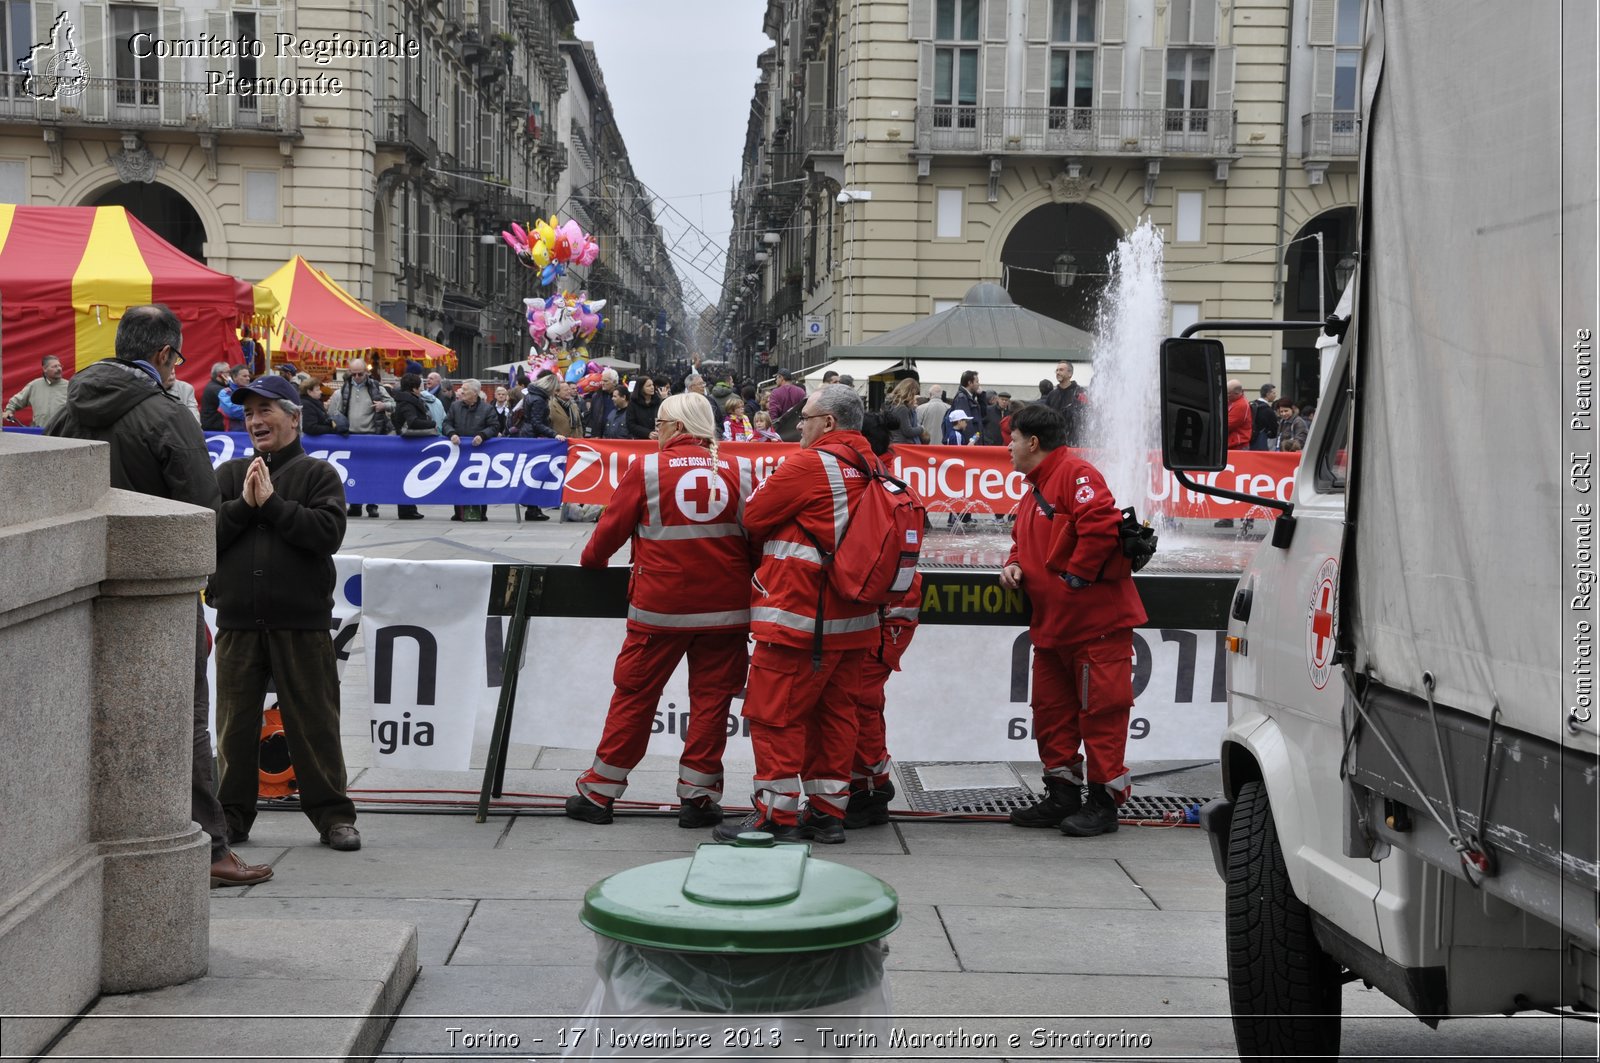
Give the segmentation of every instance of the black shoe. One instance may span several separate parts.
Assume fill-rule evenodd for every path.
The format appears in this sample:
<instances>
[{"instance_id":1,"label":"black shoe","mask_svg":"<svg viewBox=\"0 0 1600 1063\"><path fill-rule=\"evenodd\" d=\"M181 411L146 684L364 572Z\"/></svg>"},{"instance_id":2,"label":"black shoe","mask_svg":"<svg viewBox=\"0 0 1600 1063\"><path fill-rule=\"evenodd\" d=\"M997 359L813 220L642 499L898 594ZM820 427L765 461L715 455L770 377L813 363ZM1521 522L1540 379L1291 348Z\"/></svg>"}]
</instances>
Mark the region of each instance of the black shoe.
<instances>
[{"instance_id":1,"label":"black shoe","mask_svg":"<svg viewBox=\"0 0 1600 1063\"><path fill-rule=\"evenodd\" d=\"M415 520L426 519L424 515L412 508L408 510L402 509L398 515L398 520Z\"/></svg>"},{"instance_id":2,"label":"black shoe","mask_svg":"<svg viewBox=\"0 0 1600 1063\"><path fill-rule=\"evenodd\" d=\"M720 805L713 800L706 798L699 801L686 801L680 807L678 818L678 827L686 829L699 829L720 824L724 818L724 812Z\"/></svg>"},{"instance_id":3,"label":"black shoe","mask_svg":"<svg viewBox=\"0 0 1600 1063\"><path fill-rule=\"evenodd\" d=\"M525 515L525 520L538 522L552 519L540 509L536 508L530 508Z\"/></svg>"},{"instance_id":4,"label":"black shoe","mask_svg":"<svg viewBox=\"0 0 1600 1063\"><path fill-rule=\"evenodd\" d=\"M852 788L843 822L845 829L857 829L869 826L886 825L890 820L889 805L896 792L893 783L889 781L879 788L869 790Z\"/></svg>"},{"instance_id":5,"label":"black shoe","mask_svg":"<svg viewBox=\"0 0 1600 1063\"><path fill-rule=\"evenodd\" d=\"M375 519L379 517L379 506L370 504L366 506L366 514L368 518Z\"/></svg>"},{"instance_id":6,"label":"black shoe","mask_svg":"<svg viewBox=\"0 0 1600 1063\"><path fill-rule=\"evenodd\" d=\"M798 825L785 825L763 818L759 811L754 811L743 820L731 823L725 822L713 828L712 833L713 841L724 844L733 844L741 834L756 832L771 834L777 842L802 842L806 840Z\"/></svg>"},{"instance_id":7,"label":"black shoe","mask_svg":"<svg viewBox=\"0 0 1600 1063\"><path fill-rule=\"evenodd\" d=\"M349 505L347 509L347 517L353 518L362 516L362 507L358 504L353 505Z\"/></svg>"},{"instance_id":8,"label":"black shoe","mask_svg":"<svg viewBox=\"0 0 1600 1063\"><path fill-rule=\"evenodd\" d=\"M353 824L336 824L320 835L320 843L326 845L337 851L347 852L360 850L362 842L359 832Z\"/></svg>"},{"instance_id":9,"label":"black shoe","mask_svg":"<svg viewBox=\"0 0 1600 1063\"><path fill-rule=\"evenodd\" d=\"M1090 837L1117 831L1119 826L1117 805L1114 796L1102 786L1093 784L1089 788L1088 800L1083 807L1060 824L1059 828L1064 835L1075 837Z\"/></svg>"},{"instance_id":10,"label":"black shoe","mask_svg":"<svg viewBox=\"0 0 1600 1063\"><path fill-rule=\"evenodd\" d=\"M565 813L567 817L592 824L601 825L611 824L615 818L611 807L597 804L582 794L574 794L567 798L565 804Z\"/></svg>"},{"instance_id":11,"label":"black shoe","mask_svg":"<svg viewBox=\"0 0 1600 1063\"><path fill-rule=\"evenodd\" d=\"M840 844L846 842L845 823L843 819L808 807L800 819L799 830L803 839L825 844Z\"/></svg>"},{"instance_id":12,"label":"black shoe","mask_svg":"<svg viewBox=\"0 0 1600 1063\"><path fill-rule=\"evenodd\" d=\"M1082 805L1082 797L1080 788L1064 779L1046 775L1043 780L1046 791L1045 797L1032 806L1011 812L1008 818L1010 823L1017 826L1039 828L1056 827L1069 817L1078 812Z\"/></svg>"}]
</instances>

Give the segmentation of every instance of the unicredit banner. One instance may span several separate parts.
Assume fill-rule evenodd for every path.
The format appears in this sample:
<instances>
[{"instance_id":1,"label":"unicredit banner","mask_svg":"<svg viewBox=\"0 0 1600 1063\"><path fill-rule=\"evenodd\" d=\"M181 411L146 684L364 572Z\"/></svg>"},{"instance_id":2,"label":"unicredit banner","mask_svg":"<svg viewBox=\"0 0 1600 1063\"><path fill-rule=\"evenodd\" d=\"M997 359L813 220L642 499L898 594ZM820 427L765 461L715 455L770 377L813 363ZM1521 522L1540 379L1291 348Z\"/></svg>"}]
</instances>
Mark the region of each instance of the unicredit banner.
<instances>
[{"instance_id":1,"label":"unicredit banner","mask_svg":"<svg viewBox=\"0 0 1600 1063\"><path fill-rule=\"evenodd\" d=\"M452 444L448 438L403 438L394 435L303 435L300 442L310 457L329 462L340 474L349 503L484 505L490 504L559 505L568 456L565 444L539 439L491 439L479 446ZM233 458L254 456L250 440L245 433L205 433L213 467Z\"/></svg>"},{"instance_id":2,"label":"unicredit banner","mask_svg":"<svg viewBox=\"0 0 1600 1063\"><path fill-rule=\"evenodd\" d=\"M1025 476L1013 470L1006 447L903 445L894 447L889 462L892 473L907 482L933 510L1007 513L1029 493ZM563 502L605 505L627 467L639 456L658 449L655 441L582 440L570 442ZM1147 499L1119 500L1120 505L1137 505L1141 515L1160 513L1175 517L1273 516L1274 511L1255 505L1202 495L1182 487L1154 453L1150 466L1150 488ZM1230 451L1228 466L1220 472L1194 475L1196 481L1262 497L1289 500L1300 455L1294 453ZM752 462L757 483L798 449L798 445L783 443L719 443L719 452Z\"/></svg>"}]
</instances>

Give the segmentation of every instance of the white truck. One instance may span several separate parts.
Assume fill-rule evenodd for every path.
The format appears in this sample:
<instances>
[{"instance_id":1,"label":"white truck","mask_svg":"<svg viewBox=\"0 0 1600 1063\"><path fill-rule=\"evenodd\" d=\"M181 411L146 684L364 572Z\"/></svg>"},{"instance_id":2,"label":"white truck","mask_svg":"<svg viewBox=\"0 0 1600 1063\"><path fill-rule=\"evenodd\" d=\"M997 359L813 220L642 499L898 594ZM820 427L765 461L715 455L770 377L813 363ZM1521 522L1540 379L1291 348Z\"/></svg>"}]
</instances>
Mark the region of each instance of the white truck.
<instances>
[{"instance_id":1,"label":"white truck","mask_svg":"<svg viewBox=\"0 0 1600 1063\"><path fill-rule=\"evenodd\" d=\"M1378 988L1424 1020L1539 1009L1592 1014L1600 1002L1600 859L1597 855L1600 761L1595 704L1596 509L1593 332L1596 326L1596 6L1592 0L1369 0L1361 71L1360 265L1327 331L1327 387L1296 476L1292 503L1242 574L1229 619L1229 721L1221 751L1225 795L1201 812L1227 892L1227 968L1240 1056L1261 1059L1338 1057L1342 986L1358 980ZM1222 343L1188 336L1273 323L1202 322L1162 345L1163 453L1168 469L1195 472L1225 467Z\"/></svg>"}]
</instances>

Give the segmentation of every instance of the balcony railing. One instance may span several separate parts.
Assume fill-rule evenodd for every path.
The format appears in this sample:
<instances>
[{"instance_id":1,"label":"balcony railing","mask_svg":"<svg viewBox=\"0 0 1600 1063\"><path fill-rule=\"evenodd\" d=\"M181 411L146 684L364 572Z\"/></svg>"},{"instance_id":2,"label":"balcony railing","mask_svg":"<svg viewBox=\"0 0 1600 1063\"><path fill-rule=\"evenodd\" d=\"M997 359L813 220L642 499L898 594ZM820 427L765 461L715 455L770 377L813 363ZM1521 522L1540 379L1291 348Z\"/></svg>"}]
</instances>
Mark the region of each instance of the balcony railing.
<instances>
[{"instance_id":1,"label":"balcony railing","mask_svg":"<svg viewBox=\"0 0 1600 1063\"><path fill-rule=\"evenodd\" d=\"M378 147L393 146L411 149L426 157L432 157L436 152L435 142L428 132L427 115L420 106L410 100L388 99L375 102L375 137Z\"/></svg>"},{"instance_id":2,"label":"balcony railing","mask_svg":"<svg viewBox=\"0 0 1600 1063\"><path fill-rule=\"evenodd\" d=\"M801 129L800 144L805 154L839 154L843 152L845 124L845 107L816 107L805 108Z\"/></svg>"},{"instance_id":3,"label":"balcony railing","mask_svg":"<svg viewBox=\"0 0 1600 1063\"><path fill-rule=\"evenodd\" d=\"M276 136L299 132L299 98L295 96L242 96L221 91L207 92L207 83L150 81L109 78L86 78L76 90L49 100L37 99L24 90L27 74L0 74L0 121L70 125L111 126L122 129L158 128L269 133Z\"/></svg>"},{"instance_id":4,"label":"balcony railing","mask_svg":"<svg viewBox=\"0 0 1600 1063\"><path fill-rule=\"evenodd\" d=\"M929 152L992 154L1067 154L1228 156L1234 151L1234 113L1230 110L1191 110L1009 107L995 108L961 105L936 105L916 109L916 149Z\"/></svg>"},{"instance_id":5,"label":"balcony railing","mask_svg":"<svg viewBox=\"0 0 1600 1063\"><path fill-rule=\"evenodd\" d=\"M1355 111L1345 112L1313 112L1302 115L1303 157L1311 159L1355 158L1359 152L1360 132L1360 117Z\"/></svg>"}]
</instances>

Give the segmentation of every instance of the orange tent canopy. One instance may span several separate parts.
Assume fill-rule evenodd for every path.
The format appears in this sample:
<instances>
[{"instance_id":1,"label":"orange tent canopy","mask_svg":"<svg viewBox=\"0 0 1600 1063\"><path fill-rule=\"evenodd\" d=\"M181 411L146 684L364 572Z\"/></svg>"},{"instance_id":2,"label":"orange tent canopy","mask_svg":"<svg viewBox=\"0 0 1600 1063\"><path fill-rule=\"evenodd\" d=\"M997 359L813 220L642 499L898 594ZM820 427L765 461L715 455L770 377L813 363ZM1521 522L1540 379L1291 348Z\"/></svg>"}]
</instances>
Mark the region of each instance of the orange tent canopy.
<instances>
[{"instance_id":1,"label":"orange tent canopy","mask_svg":"<svg viewBox=\"0 0 1600 1063\"><path fill-rule=\"evenodd\" d=\"M332 371L355 356L374 360L392 373L402 372L406 361L419 361L425 368L456 369L457 355L447 347L392 324L355 300L325 273L297 255L260 283L275 295L283 311L273 330L274 358Z\"/></svg>"}]
</instances>

